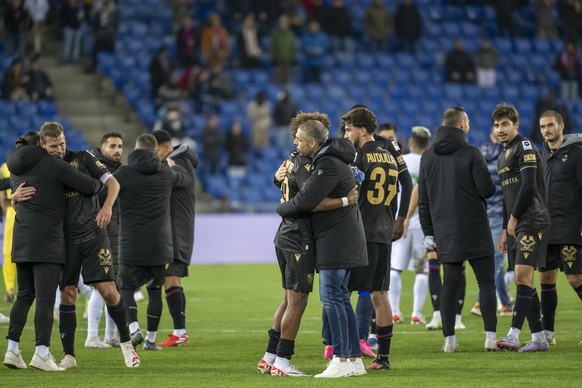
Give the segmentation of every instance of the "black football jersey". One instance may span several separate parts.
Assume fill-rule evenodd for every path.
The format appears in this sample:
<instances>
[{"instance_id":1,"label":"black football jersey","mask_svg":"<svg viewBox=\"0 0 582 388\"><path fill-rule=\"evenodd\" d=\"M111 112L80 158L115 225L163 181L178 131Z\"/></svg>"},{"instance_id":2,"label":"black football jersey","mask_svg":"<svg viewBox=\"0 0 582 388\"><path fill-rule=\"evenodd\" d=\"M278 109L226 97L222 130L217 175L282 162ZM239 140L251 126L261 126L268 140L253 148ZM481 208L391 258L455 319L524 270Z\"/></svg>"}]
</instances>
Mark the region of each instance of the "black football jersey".
<instances>
[{"instance_id":1,"label":"black football jersey","mask_svg":"<svg viewBox=\"0 0 582 388\"><path fill-rule=\"evenodd\" d=\"M391 241L394 218L390 205L397 195L399 166L393 155L383 148L381 143L371 140L358 149L354 165L364 173L365 177L360 187L359 196L359 206L364 226L366 237L366 241L386 244Z\"/></svg>"},{"instance_id":2,"label":"black football jersey","mask_svg":"<svg viewBox=\"0 0 582 388\"><path fill-rule=\"evenodd\" d=\"M536 169L536 185L532 202L528 209L519 217L517 231L536 229L544 225L548 225L550 222L545 200L545 188L543 174L540 157L534 144L528 139L517 135L504 149L498 159L498 172L503 192L505 205L508 217L510 216L515 205L522 182L521 177L521 170L528 168L532 168Z\"/></svg>"}]
</instances>

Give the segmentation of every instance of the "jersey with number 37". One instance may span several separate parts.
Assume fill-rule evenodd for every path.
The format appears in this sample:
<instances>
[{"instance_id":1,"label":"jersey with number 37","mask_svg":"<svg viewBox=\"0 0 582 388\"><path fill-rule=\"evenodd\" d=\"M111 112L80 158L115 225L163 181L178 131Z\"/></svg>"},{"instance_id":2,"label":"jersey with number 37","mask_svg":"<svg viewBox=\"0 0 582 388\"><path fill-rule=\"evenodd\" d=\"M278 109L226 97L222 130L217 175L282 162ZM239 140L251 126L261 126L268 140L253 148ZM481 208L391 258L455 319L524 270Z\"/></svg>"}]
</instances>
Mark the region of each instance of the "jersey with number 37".
<instances>
[{"instance_id":1,"label":"jersey with number 37","mask_svg":"<svg viewBox=\"0 0 582 388\"><path fill-rule=\"evenodd\" d=\"M390 204L396 199L398 179L398 164L394 157L376 141L370 141L358 149L354 165L366 175L359 189L359 206L364 226L366 237L366 241L387 244L391 239L394 219Z\"/></svg>"}]
</instances>

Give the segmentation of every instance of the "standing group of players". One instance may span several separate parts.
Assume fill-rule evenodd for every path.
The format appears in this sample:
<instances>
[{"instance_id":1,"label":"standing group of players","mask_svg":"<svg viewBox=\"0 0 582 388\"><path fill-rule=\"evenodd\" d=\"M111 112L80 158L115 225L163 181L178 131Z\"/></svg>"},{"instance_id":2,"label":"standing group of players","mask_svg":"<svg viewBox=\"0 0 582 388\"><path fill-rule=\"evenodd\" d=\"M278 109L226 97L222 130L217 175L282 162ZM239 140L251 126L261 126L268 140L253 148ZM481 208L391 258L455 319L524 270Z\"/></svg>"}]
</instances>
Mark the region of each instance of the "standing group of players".
<instances>
[{"instance_id":1,"label":"standing group of players","mask_svg":"<svg viewBox=\"0 0 582 388\"><path fill-rule=\"evenodd\" d=\"M469 118L462 108L448 108L444 115L443 125L437 129L441 150L431 150L431 156L419 158L429 146L430 130L416 126L411 137L416 138L415 176L426 173L428 164L436 157L463 159L467 154L471 160L465 168L478 182L470 184L455 176L441 183L433 179L429 204L426 178L421 193L424 216L408 232L424 234L424 249L412 248L406 242L399 248L416 258L419 265L418 273L425 273L425 260L435 267L445 262L445 276L442 299L434 305L433 329L441 327L439 310L443 310L444 352L458 351L454 329L463 325L455 316L455 300L464 272L462 263L469 259L477 274L485 310L483 315L486 334L485 349L489 351L506 349L527 352L549 350L548 340L555 344L553 324L557 302L555 282L558 269L563 270L578 296L582 299L582 135L563 135L564 124L559 112L547 111L540 118L540 127L545 141L541 159L533 143L519 135L519 114L513 105L500 104L492 114L492 131L504 148L498 162L505 207L503 231L499 241L493 242L487 220L486 198L495 192L485 160L478 149L468 144ZM325 358L332 360L318 378L348 377L366 374L360 355L374 356L375 360L366 370L391 370L389 359L394 316L386 293L390 289L391 244L402 236L405 218L413 216L419 195L416 185L413 190L407 166L396 143L374 134L377 124L375 114L363 106L356 106L342 117L341 138L330 139L313 128L323 127L329 132L329 118L322 113L300 113L291 121L291 134L297 147L275 173L274 181L282 190L282 203L278 211L283 218L274 242L286 295L275 314L266 352L258 364L259 372L275 376L308 377L291 363L295 339L313 285L315 269L320 273L320 297L324 306L322 332L326 346ZM493 261L494 243L499 252L508 252L510 266L515 267L517 292L512 324L507 337L496 339L495 294ZM333 230L337 211L346 207L356 208L365 234L361 236L345 221L343 225L351 231L342 236L354 247L363 239L367 261L364 265L356 259L330 262L328 244L349 244L344 241L334 240L320 228L321 219L329 214L327 226ZM347 270L349 281L339 286L338 299L345 304L344 292L358 291L358 330L351 321L355 316L351 305L337 315L329 311L329 287L336 291L325 273L328 268ZM456 221L476 213L485 223L463 246L471 245L471 239L477 240L485 253L457 249L463 233ZM345 186L339 192L335 184L343 178L333 169L320 168L322 155L331 155L351 166L357 191ZM462 214L462 205L443 217L434 201L447 196L453 207L457 190L470 197L468 214ZM372 313L359 314L365 310L362 296L370 296L375 314L375 334L379 352L370 354L366 337ZM532 332L532 341L521 347L518 337L526 316ZM533 273L536 268L540 270L542 287L541 306L534 286ZM399 181L401 188L400 206L396 212L396 198ZM407 262L391 264L398 272L406 268ZM329 322L331 317L338 318L339 328L330 326L338 324ZM420 317L420 310L415 302L415 316ZM350 153L346 140L355 150Z\"/></svg>"}]
</instances>

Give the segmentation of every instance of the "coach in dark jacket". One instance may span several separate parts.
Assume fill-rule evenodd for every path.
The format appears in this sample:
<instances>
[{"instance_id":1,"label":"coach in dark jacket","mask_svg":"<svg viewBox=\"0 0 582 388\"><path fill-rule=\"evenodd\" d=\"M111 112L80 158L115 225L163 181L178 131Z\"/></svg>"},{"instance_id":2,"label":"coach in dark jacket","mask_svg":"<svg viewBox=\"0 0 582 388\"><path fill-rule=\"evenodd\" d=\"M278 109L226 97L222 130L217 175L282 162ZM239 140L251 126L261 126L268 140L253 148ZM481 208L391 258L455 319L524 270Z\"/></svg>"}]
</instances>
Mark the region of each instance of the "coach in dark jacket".
<instances>
[{"instance_id":1,"label":"coach in dark jacket","mask_svg":"<svg viewBox=\"0 0 582 388\"><path fill-rule=\"evenodd\" d=\"M36 188L35 194L28 200L19 204L14 227L12 261L17 265L18 283L18 294L12 310L8 336L9 341L19 342L31 306L36 297L35 325L37 350L30 365L45 370L58 370L48 350L53 322L53 307L61 270L65 262L64 220L65 216L65 186L85 195L93 195L101 189L101 183L71 166L64 160L50 156L41 146L22 146L8 156L7 164L11 174L12 189L16 190L22 183ZM14 353L21 360L18 349Z\"/></svg>"},{"instance_id":2,"label":"coach in dark jacket","mask_svg":"<svg viewBox=\"0 0 582 388\"><path fill-rule=\"evenodd\" d=\"M301 125L297 131L295 143L302 157L312 158L311 174L297 195L279 206L278 213L283 217L295 217L313 210L325 197L342 198L345 207L325 212L312 213L311 217L316 250L316 267L319 271L320 298L329 324L335 356L343 358L361 356L355 315L349 299L347 288L350 270L348 269L367 265L367 254L364 230L358 206L348 206L347 195L356 184L349 164L354 160L355 150L349 141L336 138L327 140L328 131L320 121L310 120ZM346 376L352 373L349 363L337 365L330 364L327 370L315 377L330 377L335 367L347 372ZM357 364L363 366L360 359Z\"/></svg>"},{"instance_id":3,"label":"coach in dark jacket","mask_svg":"<svg viewBox=\"0 0 582 388\"><path fill-rule=\"evenodd\" d=\"M481 309L487 335L486 348L495 349L496 311L496 303L494 279L494 248L487 216L486 199L495 193L495 188L482 154L479 149L469 144L466 139L469 128L469 118L462 108L453 107L445 110L442 127L437 128L432 148L423 153L418 181L419 193L419 217L428 247L436 248L440 261L444 263L444 280L440 303L445 339L444 352L456 351L456 339L454 335L455 303L456 294L462 277L463 261L467 260L471 263L479 284Z\"/></svg>"},{"instance_id":4,"label":"coach in dark jacket","mask_svg":"<svg viewBox=\"0 0 582 388\"><path fill-rule=\"evenodd\" d=\"M137 307L133 296L134 290L147 283L148 296L148 316L156 318L148 318L148 331L157 331L162 310L161 290L165 277L165 265L172 262L173 254L172 234L170 214L170 201L173 188L185 188L192 183L191 175L181 167L168 160L168 164L162 164L155 152L157 145L156 138L148 133L137 137L135 150L128 157L128 165L120 167L114 174L121 187L119 197L121 221L121 232L119 262L120 266L119 280L121 293L125 303L129 308L130 326L135 327L137 323ZM143 340L143 335L138 341L134 330L132 341L135 345ZM152 347L158 346L153 342Z\"/></svg>"}]
</instances>

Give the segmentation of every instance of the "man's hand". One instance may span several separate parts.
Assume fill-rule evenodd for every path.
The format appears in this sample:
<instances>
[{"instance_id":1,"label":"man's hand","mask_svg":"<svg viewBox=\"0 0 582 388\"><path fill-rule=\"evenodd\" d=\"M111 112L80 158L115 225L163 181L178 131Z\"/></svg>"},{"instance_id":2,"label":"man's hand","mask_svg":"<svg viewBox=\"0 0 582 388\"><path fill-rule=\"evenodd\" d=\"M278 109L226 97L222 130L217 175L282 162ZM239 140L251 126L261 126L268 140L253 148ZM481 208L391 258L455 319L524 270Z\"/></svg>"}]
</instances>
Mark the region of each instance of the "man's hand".
<instances>
[{"instance_id":1,"label":"man's hand","mask_svg":"<svg viewBox=\"0 0 582 388\"><path fill-rule=\"evenodd\" d=\"M350 206L355 205L357 205L359 197L358 191L357 188L359 186L355 185L352 190L348 193L347 197L348 199L348 203Z\"/></svg>"},{"instance_id":2,"label":"man's hand","mask_svg":"<svg viewBox=\"0 0 582 388\"><path fill-rule=\"evenodd\" d=\"M101 228L105 228L110 222L112 214L112 209L109 207L102 207L97 215L96 220L97 226Z\"/></svg>"},{"instance_id":3,"label":"man's hand","mask_svg":"<svg viewBox=\"0 0 582 388\"><path fill-rule=\"evenodd\" d=\"M506 229L503 229L500 235L499 239L497 243L497 249L499 253L507 253L507 233Z\"/></svg>"},{"instance_id":4,"label":"man's hand","mask_svg":"<svg viewBox=\"0 0 582 388\"><path fill-rule=\"evenodd\" d=\"M402 236L404 232L404 222L405 218L401 217L398 217L395 221L393 227L392 241L396 241L400 239Z\"/></svg>"},{"instance_id":5,"label":"man's hand","mask_svg":"<svg viewBox=\"0 0 582 388\"><path fill-rule=\"evenodd\" d=\"M174 167L176 163L170 158L168 158L170 157L166 158L166 161L168 165L170 168Z\"/></svg>"},{"instance_id":6,"label":"man's hand","mask_svg":"<svg viewBox=\"0 0 582 388\"><path fill-rule=\"evenodd\" d=\"M277 182L282 182L285 178L287 171L287 160L285 160L278 169L275 174L275 178Z\"/></svg>"},{"instance_id":7,"label":"man's hand","mask_svg":"<svg viewBox=\"0 0 582 388\"><path fill-rule=\"evenodd\" d=\"M425 236L422 242L424 247L429 250L436 250L437 248L437 246L433 236Z\"/></svg>"},{"instance_id":8,"label":"man's hand","mask_svg":"<svg viewBox=\"0 0 582 388\"><path fill-rule=\"evenodd\" d=\"M517 228L518 219L511 215L507 226L507 234L511 237L516 238L516 226Z\"/></svg>"},{"instance_id":9,"label":"man's hand","mask_svg":"<svg viewBox=\"0 0 582 388\"><path fill-rule=\"evenodd\" d=\"M26 182L22 182L18 187L13 193L12 196L12 200L13 204L26 201L32 198L33 195L35 194L36 190L33 186L26 186L25 188Z\"/></svg>"}]
</instances>

